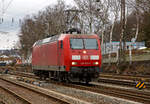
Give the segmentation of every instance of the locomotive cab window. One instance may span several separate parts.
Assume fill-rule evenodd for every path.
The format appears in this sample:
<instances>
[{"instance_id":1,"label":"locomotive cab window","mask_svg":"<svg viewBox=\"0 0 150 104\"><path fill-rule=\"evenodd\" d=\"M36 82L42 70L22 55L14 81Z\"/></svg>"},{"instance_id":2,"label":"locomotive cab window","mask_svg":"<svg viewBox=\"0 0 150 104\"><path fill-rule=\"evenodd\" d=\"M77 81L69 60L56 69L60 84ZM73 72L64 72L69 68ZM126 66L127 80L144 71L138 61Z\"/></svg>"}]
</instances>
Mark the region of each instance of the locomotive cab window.
<instances>
[{"instance_id":1,"label":"locomotive cab window","mask_svg":"<svg viewBox=\"0 0 150 104\"><path fill-rule=\"evenodd\" d=\"M96 39L87 39L89 38L85 39L79 39L71 38L70 41L70 47L73 49L98 49L98 44Z\"/></svg>"},{"instance_id":2,"label":"locomotive cab window","mask_svg":"<svg viewBox=\"0 0 150 104\"><path fill-rule=\"evenodd\" d=\"M84 45L83 47L83 39L70 39L70 47L73 49L83 49Z\"/></svg>"},{"instance_id":3,"label":"locomotive cab window","mask_svg":"<svg viewBox=\"0 0 150 104\"><path fill-rule=\"evenodd\" d=\"M98 49L98 44L96 39L84 39L85 50L86 49Z\"/></svg>"}]
</instances>

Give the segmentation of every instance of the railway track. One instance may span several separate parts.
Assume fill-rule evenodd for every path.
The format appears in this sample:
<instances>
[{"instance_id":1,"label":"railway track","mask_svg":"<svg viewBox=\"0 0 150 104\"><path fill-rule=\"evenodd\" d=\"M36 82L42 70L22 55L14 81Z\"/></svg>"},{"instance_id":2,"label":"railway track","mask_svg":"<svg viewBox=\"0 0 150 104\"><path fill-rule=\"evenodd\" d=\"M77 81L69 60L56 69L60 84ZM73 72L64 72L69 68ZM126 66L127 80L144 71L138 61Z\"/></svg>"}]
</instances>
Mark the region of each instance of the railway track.
<instances>
[{"instance_id":1,"label":"railway track","mask_svg":"<svg viewBox=\"0 0 150 104\"><path fill-rule=\"evenodd\" d=\"M124 86L131 87L135 87L136 86L136 82L138 81L128 80L122 80L118 79L104 78L100 78L98 81L98 82L103 83L114 84ZM146 82L144 83L146 87L146 89L148 89L149 91L150 87L150 83Z\"/></svg>"},{"instance_id":2,"label":"railway track","mask_svg":"<svg viewBox=\"0 0 150 104\"><path fill-rule=\"evenodd\" d=\"M15 92L11 90L8 88L1 86L0 85L0 89L2 89L12 95L17 99L21 100L22 103L27 104L31 104L31 102L19 95ZM4 102L0 102L0 104L6 104Z\"/></svg>"},{"instance_id":3,"label":"railway track","mask_svg":"<svg viewBox=\"0 0 150 104\"><path fill-rule=\"evenodd\" d=\"M141 80L142 79L146 81L146 82L150 82L150 75L124 75L110 74L106 74L102 73L101 75L100 73L100 77L105 78L109 78L118 79L131 80Z\"/></svg>"},{"instance_id":4,"label":"railway track","mask_svg":"<svg viewBox=\"0 0 150 104\"><path fill-rule=\"evenodd\" d=\"M149 104L150 100L150 96L149 92L143 92L136 90L123 89L119 88L109 87L97 85L93 85L93 89L97 91L95 92L99 92L102 93L103 91L104 94L108 94L114 96L127 99L134 101L141 102L141 103L145 103Z\"/></svg>"},{"instance_id":5,"label":"railway track","mask_svg":"<svg viewBox=\"0 0 150 104\"><path fill-rule=\"evenodd\" d=\"M119 88L109 87L93 84L85 85L87 84L80 84L79 86L79 83L69 84L64 83L52 82L54 81L50 82L58 85L59 85L78 89L83 90L94 92L96 93L108 95L116 97L123 98L125 99L134 101L146 104L149 104L150 100L150 93L148 92L143 92L136 90L123 89Z\"/></svg>"},{"instance_id":6,"label":"railway track","mask_svg":"<svg viewBox=\"0 0 150 104\"><path fill-rule=\"evenodd\" d=\"M96 84L88 84L90 85L81 84L81 85L78 83L69 84L63 83L52 81L49 82L51 83L67 87L75 88L77 89L89 91L101 94L109 95L117 97L126 99L134 101L143 103L148 104L149 104L150 100L150 93L148 92L144 92L137 90L126 89L111 87L98 85L98 83ZM121 84L123 82L117 82ZM35 76L31 76L32 78ZM130 83L131 82L127 83L130 84Z\"/></svg>"},{"instance_id":7,"label":"railway track","mask_svg":"<svg viewBox=\"0 0 150 104\"><path fill-rule=\"evenodd\" d=\"M1 88L6 91L13 95L17 98L20 99L23 103L24 104L50 104L48 103L53 104L69 104L68 102L61 99L56 98L58 97L51 96L47 94L42 92L43 91L36 90L36 89L34 90L31 88L20 84L14 81L11 81L7 79L5 79L1 77L0 78L0 88Z\"/></svg>"},{"instance_id":8,"label":"railway track","mask_svg":"<svg viewBox=\"0 0 150 104\"><path fill-rule=\"evenodd\" d=\"M40 78L36 76L32 73L29 73L17 71L10 71L9 74L14 75L20 76L23 77L34 78L38 79Z\"/></svg>"},{"instance_id":9,"label":"railway track","mask_svg":"<svg viewBox=\"0 0 150 104\"><path fill-rule=\"evenodd\" d=\"M136 85L136 80L135 79L139 78L144 79L142 78L147 78L148 80L148 76L143 77L141 76L133 76L135 77L124 75L115 75L117 76L113 75L110 75L102 74L99 79L98 82L103 83L113 84L125 86L130 87L135 87ZM12 73L11 74L19 76L27 77L32 78L39 79L39 77L37 77L33 74L32 73L28 73L20 72L17 71ZM146 86L146 89L150 89L150 82L144 81Z\"/></svg>"},{"instance_id":10,"label":"railway track","mask_svg":"<svg viewBox=\"0 0 150 104\"><path fill-rule=\"evenodd\" d=\"M99 80L97 81L104 83L114 84L121 85L125 86L134 87L136 86L136 82L138 82L142 80L144 83L146 87L146 89L150 89L150 76L142 76L144 75L138 76L124 75L109 74L101 74Z\"/></svg>"}]
</instances>

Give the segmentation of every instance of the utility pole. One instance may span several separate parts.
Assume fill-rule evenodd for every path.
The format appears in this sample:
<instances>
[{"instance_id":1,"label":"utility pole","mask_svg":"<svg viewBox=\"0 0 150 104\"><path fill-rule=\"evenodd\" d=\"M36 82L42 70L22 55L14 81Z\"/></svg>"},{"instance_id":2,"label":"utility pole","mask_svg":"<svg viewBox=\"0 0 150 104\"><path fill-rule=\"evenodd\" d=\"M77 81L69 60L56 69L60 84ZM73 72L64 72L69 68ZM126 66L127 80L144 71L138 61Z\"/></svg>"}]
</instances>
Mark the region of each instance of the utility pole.
<instances>
[{"instance_id":1,"label":"utility pole","mask_svg":"<svg viewBox=\"0 0 150 104\"><path fill-rule=\"evenodd\" d=\"M139 8L139 0L136 0L136 8L135 6L136 10L136 18L137 24L135 37L135 41L136 41L139 33L139 23L140 25L139 21L140 23L139 15L139 11L140 13Z\"/></svg>"},{"instance_id":2,"label":"utility pole","mask_svg":"<svg viewBox=\"0 0 150 104\"><path fill-rule=\"evenodd\" d=\"M93 1L89 0L90 12L89 10L90 14L90 21L89 25L90 29L90 33L92 33L93 29L92 31L92 2Z\"/></svg>"}]
</instances>

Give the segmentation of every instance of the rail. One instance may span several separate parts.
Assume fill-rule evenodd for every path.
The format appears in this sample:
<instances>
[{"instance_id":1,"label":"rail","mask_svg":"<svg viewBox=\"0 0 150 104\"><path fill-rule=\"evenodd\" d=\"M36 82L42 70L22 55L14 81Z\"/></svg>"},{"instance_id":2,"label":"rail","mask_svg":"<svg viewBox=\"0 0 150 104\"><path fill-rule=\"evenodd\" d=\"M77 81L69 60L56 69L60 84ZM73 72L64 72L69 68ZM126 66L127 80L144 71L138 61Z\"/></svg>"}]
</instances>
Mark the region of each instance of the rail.
<instances>
[{"instance_id":1,"label":"rail","mask_svg":"<svg viewBox=\"0 0 150 104\"><path fill-rule=\"evenodd\" d=\"M20 100L25 104L31 104L31 102L21 96L13 91L12 91L7 88L0 86L0 88L12 95L16 97L16 98ZM1 104L1 103L0 102L0 104Z\"/></svg>"}]
</instances>

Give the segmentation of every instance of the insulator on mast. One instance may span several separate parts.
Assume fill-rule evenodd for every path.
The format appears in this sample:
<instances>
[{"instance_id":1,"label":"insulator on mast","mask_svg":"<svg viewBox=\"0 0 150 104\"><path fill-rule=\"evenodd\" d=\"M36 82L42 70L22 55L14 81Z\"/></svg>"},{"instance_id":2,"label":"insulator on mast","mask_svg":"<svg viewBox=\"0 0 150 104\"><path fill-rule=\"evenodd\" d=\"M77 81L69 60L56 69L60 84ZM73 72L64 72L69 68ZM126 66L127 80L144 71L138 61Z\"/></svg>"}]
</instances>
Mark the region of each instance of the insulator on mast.
<instances>
[{"instance_id":1,"label":"insulator on mast","mask_svg":"<svg viewBox=\"0 0 150 104\"><path fill-rule=\"evenodd\" d=\"M20 26L22 22L20 18L19 21Z\"/></svg>"},{"instance_id":2,"label":"insulator on mast","mask_svg":"<svg viewBox=\"0 0 150 104\"><path fill-rule=\"evenodd\" d=\"M4 19L2 18L0 18L0 24L3 23Z\"/></svg>"},{"instance_id":3,"label":"insulator on mast","mask_svg":"<svg viewBox=\"0 0 150 104\"><path fill-rule=\"evenodd\" d=\"M4 19L3 21L3 17L2 20L1 20L3 24Z\"/></svg>"},{"instance_id":4,"label":"insulator on mast","mask_svg":"<svg viewBox=\"0 0 150 104\"><path fill-rule=\"evenodd\" d=\"M12 18L12 23L14 23L14 18Z\"/></svg>"}]
</instances>

